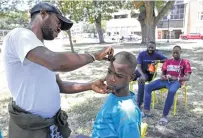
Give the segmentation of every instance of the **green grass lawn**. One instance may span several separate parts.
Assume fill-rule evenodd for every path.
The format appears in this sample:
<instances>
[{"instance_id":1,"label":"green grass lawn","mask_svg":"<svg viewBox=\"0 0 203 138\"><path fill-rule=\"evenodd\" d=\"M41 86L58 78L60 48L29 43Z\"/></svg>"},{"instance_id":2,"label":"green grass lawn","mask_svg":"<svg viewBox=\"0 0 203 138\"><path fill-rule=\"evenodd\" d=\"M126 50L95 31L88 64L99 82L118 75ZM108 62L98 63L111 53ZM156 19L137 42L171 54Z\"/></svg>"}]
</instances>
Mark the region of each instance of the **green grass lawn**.
<instances>
[{"instance_id":1,"label":"green grass lawn","mask_svg":"<svg viewBox=\"0 0 203 138\"><path fill-rule=\"evenodd\" d=\"M184 45L183 52L182 56L190 60L192 67L192 73L188 88L188 105L185 109L183 102L183 98L180 93L178 101L177 110L177 115L173 116L171 110L169 117L169 123L165 126L160 126L158 122L162 114L163 104L164 106L164 101L159 101L159 103L155 105L155 109L151 111L154 115L154 118L146 120L149 126L146 138L159 138L157 137L166 138L203 138L203 95L202 91L203 73L203 63L202 61L203 57L202 55L203 49L202 45L199 45L195 43L183 43L179 42L180 46ZM69 124L74 134L82 133L91 136L92 128L93 123L97 113L99 110L107 95L98 94L91 91L77 94L67 95L61 95L61 105L63 110L67 111L69 118ZM104 61L100 62L95 62L74 71L66 73L59 73L63 80L78 81L87 82L94 79L104 77L106 73L107 69L108 63ZM0 127L3 131L3 135L5 138L7 137L8 121L8 114L7 109L8 101L10 100L9 96L5 96L4 98L0 98L0 106L1 110L0 115ZM114 46L116 52L125 50L130 51L134 54L137 55L139 51L140 51L146 48L142 45L136 44L124 44L126 45ZM175 43L172 44L160 43L157 47L162 53L169 57L171 56L171 50ZM76 52L89 51L94 51L101 48L100 46L90 47L89 45L84 47L75 47ZM70 50L69 46L64 48L69 51ZM138 91L135 89L135 94ZM191 46L196 45L195 48Z\"/></svg>"}]
</instances>

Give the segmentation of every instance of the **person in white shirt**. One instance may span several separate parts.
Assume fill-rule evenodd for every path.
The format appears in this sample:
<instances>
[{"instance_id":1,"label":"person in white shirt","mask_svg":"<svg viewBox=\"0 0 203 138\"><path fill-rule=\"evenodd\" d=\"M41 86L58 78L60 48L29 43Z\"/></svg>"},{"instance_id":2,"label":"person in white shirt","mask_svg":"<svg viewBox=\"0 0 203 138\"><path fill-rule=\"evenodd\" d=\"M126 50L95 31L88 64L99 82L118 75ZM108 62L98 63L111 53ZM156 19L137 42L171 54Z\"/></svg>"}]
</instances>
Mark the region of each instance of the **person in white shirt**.
<instances>
[{"instance_id":1,"label":"person in white shirt","mask_svg":"<svg viewBox=\"0 0 203 138\"><path fill-rule=\"evenodd\" d=\"M57 76L55 72L65 72L72 71L92 62L95 60L103 60L107 58L106 56L112 57L113 53L113 49L111 47L107 47L95 53L80 54L64 52L53 52L46 48L44 44L44 40L52 40L57 37L58 33L62 30L67 30L72 27L73 23L61 14L61 13L56 7L49 3L41 2L33 7L30 12L31 16L31 22L28 28L16 28L8 33L3 42L3 61L5 66L5 70L8 83L8 87L12 95L13 101L9 107L10 118L9 129L9 138L35 138L33 137L42 138L46 138L47 133L49 133L48 129L52 131L56 128L58 133L53 137L62 138L70 137L70 130L65 120L65 125L67 130L65 135L62 128L57 120L61 114L60 105L60 93L64 93L68 94L80 92L88 90L92 90L99 93L106 93L107 91L103 80L99 80L89 83L74 83L63 81ZM36 127L37 120L33 121L34 125L28 118L28 117L41 119ZM54 119L54 122L50 123L50 119ZM53 136L50 131L50 133L50 138ZM28 121L25 123L26 117L27 117ZM42 130L42 128L48 130L46 131ZM29 114L29 116L25 116Z\"/></svg>"}]
</instances>

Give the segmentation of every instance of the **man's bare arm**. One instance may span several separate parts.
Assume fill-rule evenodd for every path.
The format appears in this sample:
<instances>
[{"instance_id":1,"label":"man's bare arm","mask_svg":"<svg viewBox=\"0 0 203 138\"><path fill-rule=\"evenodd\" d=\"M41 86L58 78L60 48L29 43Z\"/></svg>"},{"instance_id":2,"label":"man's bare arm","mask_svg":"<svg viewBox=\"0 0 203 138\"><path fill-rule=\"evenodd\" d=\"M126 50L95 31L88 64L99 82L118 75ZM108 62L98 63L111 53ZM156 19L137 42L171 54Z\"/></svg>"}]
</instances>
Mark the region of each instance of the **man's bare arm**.
<instances>
[{"instance_id":1,"label":"man's bare arm","mask_svg":"<svg viewBox=\"0 0 203 138\"><path fill-rule=\"evenodd\" d=\"M167 80L166 73L166 71L162 71L161 78L163 80Z\"/></svg>"},{"instance_id":2,"label":"man's bare arm","mask_svg":"<svg viewBox=\"0 0 203 138\"><path fill-rule=\"evenodd\" d=\"M165 59L161 60L156 60L154 61L156 65L158 63L163 63L167 60Z\"/></svg>"},{"instance_id":3,"label":"man's bare arm","mask_svg":"<svg viewBox=\"0 0 203 138\"><path fill-rule=\"evenodd\" d=\"M85 65L94 61L94 59L88 54L78 54L66 52L55 52L51 51L45 47L38 47L28 52L26 58L33 62L41 65L53 71L62 71L60 72L71 71L77 69ZM106 49L101 52L97 54L95 54L96 59L101 60L103 56L106 56L111 49L109 48L110 49Z\"/></svg>"},{"instance_id":4,"label":"man's bare arm","mask_svg":"<svg viewBox=\"0 0 203 138\"><path fill-rule=\"evenodd\" d=\"M104 85L103 80L97 80L93 82L87 83L78 83L74 82L62 81L59 77L59 75L56 75L56 81L59 86L60 90L61 93L70 94L72 94L82 92L89 90L92 90L98 93L107 93L107 89L105 83Z\"/></svg>"},{"instance_id":5,"label":"man's bare arm","mask_svg":"<svg viewBox=\"0 0 203 138\"><path fill-rule=\"evenodd\" d=\"M170 78L165 78L167 79L175 81L177 80L182 81L189 81L191 73L190 75L190 73L186 73L183 77L178 77L170 76ZM166 77L164 72L162 72L162 80L164 76Z\"/></svg>"},{"instance_id":6,"label":"man's bare arm","mask_svg":"<svg viewBox=\"0 0 203 138\"><path fill-rule=\"evenodd\" d=\"M60 89L60 93L71 94L82 92L89 90L91 90L91 84L89 83L78 83L72 82L62 81L57 75L57 84L58 84Z\"/></svg>"},{"instance_id":7,"label":"man's bare arm","mask_svg":"<svg viewBox=\"0 0 203 138\"><path fill-rule=\"evenodd\" d=\"M163 63L167 60L165 59L163 60L159 60L160 63Z\"/></svg>"},{"instance_id":8,"label":"man's bare arm","mask_svg":"<svg viewBox=\"0 0 203 138\"><path fill-rule=\"evenodd\" d=\"M77 54L65 52L53 52L48 49L45 47L38 47L28 52L26 58L33 62L41 65L53 71L71 71L83 66L89 63L93 62L93 59L90 55L86 54Z\"/></svg>"},{"instance_id":9,"label":"man's bare arm","mask_svg":"<svg viewBox=\"0 0 203 138\"><path fill-rule=\"evenodd\" d=\"M137 64L137 68L138 72L142 75L140 76L145 76L141 68L141 64Z\"/></svg>"},{"instance_id":10,"label":"man's bare arm","mask_svg":"<svg viewBox=\"0 0 203 138\"><path fill-rule=\"evenodd\" d=\"M190 73L186 73L184 76L179 78L180 81L189 81L191 73L190 75Z\"/></svg>"}]
</instances>

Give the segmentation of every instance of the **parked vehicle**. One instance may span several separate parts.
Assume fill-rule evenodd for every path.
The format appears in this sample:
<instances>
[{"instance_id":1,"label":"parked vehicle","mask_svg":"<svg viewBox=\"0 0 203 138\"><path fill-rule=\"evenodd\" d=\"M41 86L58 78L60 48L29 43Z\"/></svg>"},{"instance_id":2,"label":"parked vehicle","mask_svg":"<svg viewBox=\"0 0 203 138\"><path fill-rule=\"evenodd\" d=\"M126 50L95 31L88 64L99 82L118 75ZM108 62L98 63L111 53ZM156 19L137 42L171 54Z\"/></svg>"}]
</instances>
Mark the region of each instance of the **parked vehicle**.
<instances>
[{"instance_id":1,"label":"parked vehicle","mask_svg":"<svg viewBox=\"0 0 203 138\"><path fill-rule=\"evenodd\" d=\"M129 35L124 38L128 41L137 41L141 39L141 36L140 36L133 34L134 35Z\"/></svg>"},{"instance_id":2,"label":"parked vehicle","mask_svg":"<svg viewBox=\"0 0 203 138\"><path fill-rule=\"evenodd\" d=\"M114 40L128 41L137 41L142 39L142 37L138 35L134 34L132 34L128 35L124 36L126 35L123 36L119 35L112 35L111 39Z\"/></svg>"},{"instance_id":3,"label":"parked vehicle","mask_svg":"<svg viewBox=\"0 0 203 138\"><path fill-rule=\"evenodd\" d=\"M189 39L202 39L203 41L203 35L199 33L191 33L187 35L185 35L181 34L180 37L180 39L188 40Z\"/></svg>"},{"instance_id":4,"label":"parked vehicle","mask_svg":"<svg viewBox=\"0 0 203 138\"><path fill-rule=\"evenodd\" d=\"M112 35L111 38L111 40L115 40L119 39L120 36L118 35Z\"/></svg>"}]
</instances>

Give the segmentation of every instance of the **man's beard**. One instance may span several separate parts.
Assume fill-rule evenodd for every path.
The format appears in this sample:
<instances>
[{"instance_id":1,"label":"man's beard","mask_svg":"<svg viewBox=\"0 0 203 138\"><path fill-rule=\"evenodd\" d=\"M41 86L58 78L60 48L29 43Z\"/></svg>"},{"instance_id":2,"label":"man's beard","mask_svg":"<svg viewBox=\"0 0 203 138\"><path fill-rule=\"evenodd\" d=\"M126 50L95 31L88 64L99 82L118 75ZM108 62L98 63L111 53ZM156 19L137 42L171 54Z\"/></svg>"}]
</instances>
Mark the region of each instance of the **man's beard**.
<instances>
[{"instance_id":1,"label":"man's beard","mask_svg":"<svg viewBox=\"0 0 203 138\"><path fill-rule=\"evenodd\" d=\"M147 50L148 54L152 55L155 51L156 50L151 50ZM150 51L152 52L150 53L149 51Z\"/></svg>"},{"instance_id":2,"label":"man's beard","mask_svg":"<svg viewBox=\"0 0 203 138\"><path fill-rule=\"evenodd\" d=\"M174 57L175 60L179 60L180 58L180 56L176 57Z\"/></svg>"},{"instance_id":3,"label":"man's beard","mask_svg":"<svg viewBox=\"0 0 203 138\"><path fill-rule=\"evenodd\" d=\"M53 34L53 30L47 25L43 25L42 28L43 39L46 40L53 40L54 39Z\"/></svg>"}]
</instances>

